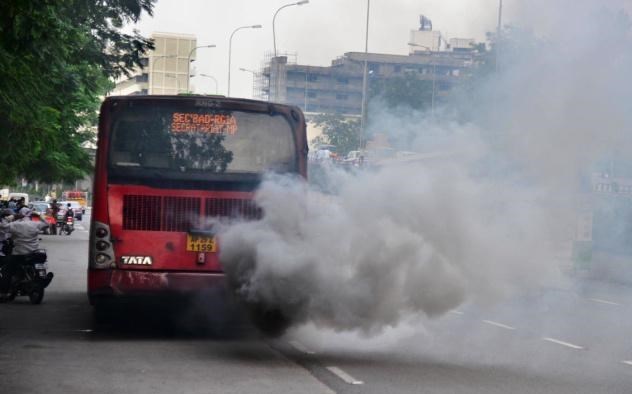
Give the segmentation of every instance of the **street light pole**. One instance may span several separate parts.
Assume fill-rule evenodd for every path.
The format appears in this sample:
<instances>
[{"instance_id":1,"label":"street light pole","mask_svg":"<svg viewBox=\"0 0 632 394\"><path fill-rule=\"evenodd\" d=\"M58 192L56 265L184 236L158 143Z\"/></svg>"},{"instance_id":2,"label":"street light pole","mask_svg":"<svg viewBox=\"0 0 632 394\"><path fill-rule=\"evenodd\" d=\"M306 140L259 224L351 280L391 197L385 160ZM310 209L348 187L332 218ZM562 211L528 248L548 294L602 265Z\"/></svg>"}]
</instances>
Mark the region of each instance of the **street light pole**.
<instances>
[{"instance_id":1,"label":"street light pole","mask_svg":"<svg viewBox=\"0 0 632 394\"><path fill-rule=\"evenodd\" d=\"M255 96L254 94L255 90L255 80L258 73L256 71L244 68L239 68L239 70L243 72L247 72L252 74L253 82L253 99Z\"/></svg>"},{"instance_id":2,"label":"street light pole","mask_svg":"<svg viewBox=\"0 0 632 394\"><path fill-rule=\"evenodd\" d=\"M431 113L434 118L435 106L435 96L436 74L436 60L432 58L432 67L433 65L432 72L433 75L432 80L432 85L431 106ZM425 49L429 52L431 57L433 57L433 53L431 48L430 47L414 43L409 43L408 45L416 47L421 47Z\"/></svg>"},{"instance_id":3,"label":"street light pole","mask_svg":"<svg viewBox=\"0 0 632 394\"><path fill-rule=\"evenodd\" d=\"M368 71L368 40L369 26L370 4L370 0L367 0L366 26L365 37L365 48L364 55L365 53L363 72L362 92L361 115L360 136L359 141L360 149L362 149L364 144L367 112L367 97Z\"/></svg>"},{"instance_id":4,"label":"street light pole","mask_svg":"<svg viewBox=\"0 0 632 394\"><path fill-rule=\"evenodd\" d=\"M206 74L200 73L199 76L205 77L211 79L213 82L214 80L215 88L215 93L217 96L218 92L218 82L216 78L214 76Z\"/></svg>"},{"instance_id":5,"label":"street light pole","mask_svg":"<svg viewBox=\"0 0 632 394\"><path fill-rule=\"evenodd\" d=\"M208 45L198 46L197 46L190 50L187 60L187 79L186 88L187 94L189 91L189 86L190 72L190 68L191 58L194 51L199 48L213 48L217 46L213 44Z\"/></svg>"},{"instance_id":6,"label":"street light pole","mask_svg":"<svg viewBox=\"0 0 632 394\"><path fill-rule=\"evenodd\" d=\"M309 0L302 0L300 1L286 4L277 9L275 13L274 13L272 26L273 28L273 39L274 57L277 57L276 36L275 33L275 22L277 14L283 9L292 6L298 6L309 3Z\"/></svg>"},{"instance_id":7,"label":"street light pole","mask_svg":"<svg viewBox=\"0 0 632 394\"><path fill-rule=\"evenodd\" d=\"M279 64L276 59L278 55L277 51L276 40L276 36L275 23L277 15L282 9L293 6L298 6L308 4L310 0L302 0L300 1L286 4L278 8L275 12L273 16L272 28L273 32L274 64L275 62L275 101L278 97L279 83ZM268 83L268 87L270 88L270 79L273 77L271 72ZM268 96L268 101L270 101L271 91L269 91ZM271 68L272 68L272 63L270 64Z\"/></svg>"},{"instance_id":8,"label":"street light pole","mask_svg":"<svg viewBox=\"0 0 632 394\"><path fill-rule=\"evenodd\" d=\"M235 29L231 34L229 40L228 66L228 80L227 85L228 83L227 92L227 97L230 97L230 93L231 71L231 65L232 43L232 39L235 33L240 30L250 28L254 29L258 29L262 27L262 25L258 24L259 25L254 25L242 26Z\"/></svg>"}]
</instances>

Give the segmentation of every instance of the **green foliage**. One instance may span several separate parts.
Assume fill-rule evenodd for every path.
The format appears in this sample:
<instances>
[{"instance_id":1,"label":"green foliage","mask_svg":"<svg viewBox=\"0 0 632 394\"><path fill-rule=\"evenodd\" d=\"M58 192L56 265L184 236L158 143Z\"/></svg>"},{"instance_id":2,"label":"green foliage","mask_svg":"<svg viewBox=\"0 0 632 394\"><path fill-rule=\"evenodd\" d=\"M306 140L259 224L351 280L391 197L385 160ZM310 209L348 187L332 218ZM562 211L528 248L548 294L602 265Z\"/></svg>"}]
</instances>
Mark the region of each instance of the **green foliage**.
<instances>
[{"instance_id":1,"label":"green foliage","mask_svg":"<svg viewBox=\"0 0 632 394\"><path fill-rule=\"evenodd\" d=\"M143 11L151 14L154 0L114 0L96 1L74 0L42 0L38 1L4 0L0 3L0 133L3 137L3 153L0 157L0 184L11 183L17 176L47 182L79 179L91 169L87 153L80 147L81 143L94 137L92 128L95 124L100 98L112 84L108 79L129 72L134 66L140 66L140 58L145 51L152 47L152 43L138 34L124 34L119 30L125 23L137 21Z\"/></svg>"},{"instance_id":2,"label":"green foliage","mask_svg":"<svg viewBox=\"0 0 632 394\"><path fill-rule=\"evenodd\" d=\"M315 144L326 144L336 146L336 152L341 155L346 155L349 151L358 149L360 142L360 119L348 118L338 114L327 114L323 113L315 116L314 121L317 127L322 128L323 134L312 141Z\"/></svg>"}]
</instances>

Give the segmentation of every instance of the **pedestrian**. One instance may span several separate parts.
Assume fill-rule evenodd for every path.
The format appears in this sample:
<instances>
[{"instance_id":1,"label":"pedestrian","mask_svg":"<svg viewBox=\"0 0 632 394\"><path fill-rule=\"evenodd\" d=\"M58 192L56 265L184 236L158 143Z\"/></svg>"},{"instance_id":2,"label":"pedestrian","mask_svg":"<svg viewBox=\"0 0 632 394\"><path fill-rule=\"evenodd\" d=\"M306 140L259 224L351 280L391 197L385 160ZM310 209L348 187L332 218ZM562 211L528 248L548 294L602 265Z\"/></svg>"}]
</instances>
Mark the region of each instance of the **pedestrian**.
<instances>
[{"instance_id":1,"label":"pedestrian","mask_svg":"<svg viewBox=\"0 0 632 394\"><path fill-rule=\"evenodd\" d=\"M55 235L57 234L57 220L58 214L60 210L59 204L58 204L56 199L53 199L51 205L52 215L55 223L51 223L50 232L50 234Z\"/></svg>"}]
</instances>

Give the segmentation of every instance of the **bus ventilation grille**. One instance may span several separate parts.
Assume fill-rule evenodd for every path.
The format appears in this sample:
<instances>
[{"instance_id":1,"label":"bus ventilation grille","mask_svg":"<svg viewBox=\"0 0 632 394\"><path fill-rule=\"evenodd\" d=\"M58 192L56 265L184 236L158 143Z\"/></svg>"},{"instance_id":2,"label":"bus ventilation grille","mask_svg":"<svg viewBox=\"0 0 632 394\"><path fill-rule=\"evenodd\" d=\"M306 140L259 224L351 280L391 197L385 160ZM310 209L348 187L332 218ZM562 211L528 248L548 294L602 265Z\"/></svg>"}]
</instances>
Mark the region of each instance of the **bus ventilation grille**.
<instances>
[{"instance_id":1,"label":"bus ventilation grille","mask_svg":"<svg viewBox=\"0 0 632 394\"><path fill-rule=\"evenodd\" d=\"M257 220L262 218L262 209L255 204L252 200L244 199L230 199L208 198L206 201L205 211L208 218L214 217L227 218L236 218L250 220Z\"/></svg>"},{"instance_id":2,"label":"bus ventilation grille","mask_svg":"<svg viewBox=\"0 0 632 394\"><path fill-rule=\"evenodd\" d=\"M184 232L204 225L201 221L202 215L200 210L201 206L201 199L194 197L178 197L135 195L125 195L123 202L123 230ZM242 199L208 198L205 202L205 218L237 218L249 220L259 220L262 216L262 210L252 200Z\"/></svg>"}]
</instances>

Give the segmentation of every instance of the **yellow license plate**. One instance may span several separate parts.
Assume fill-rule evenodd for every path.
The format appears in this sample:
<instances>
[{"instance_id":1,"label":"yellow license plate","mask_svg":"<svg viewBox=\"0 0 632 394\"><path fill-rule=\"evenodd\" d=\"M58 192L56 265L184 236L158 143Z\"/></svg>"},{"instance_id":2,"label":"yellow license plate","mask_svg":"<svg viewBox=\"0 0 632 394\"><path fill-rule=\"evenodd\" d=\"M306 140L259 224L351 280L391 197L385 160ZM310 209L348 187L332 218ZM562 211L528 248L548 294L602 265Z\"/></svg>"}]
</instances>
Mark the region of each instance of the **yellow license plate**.
<instances>
[{"instance_id":1,"label":"yellow license plate","mask_svg":"<svg viewBox=\"0 0 632 394\"><path fill-rule=\"evenodd\" d=\"M187 241L186 250L196 252L216 252L216 242L215 237L209 236L197 235L187 234Z\"/></svg>"}]
</instances>

